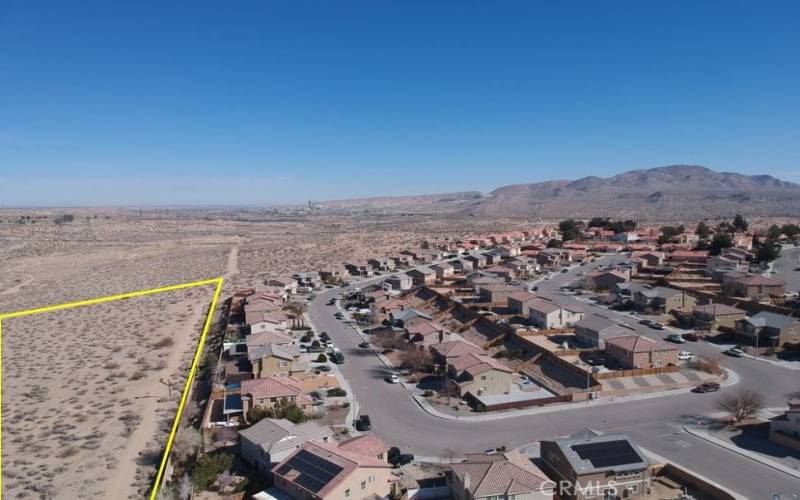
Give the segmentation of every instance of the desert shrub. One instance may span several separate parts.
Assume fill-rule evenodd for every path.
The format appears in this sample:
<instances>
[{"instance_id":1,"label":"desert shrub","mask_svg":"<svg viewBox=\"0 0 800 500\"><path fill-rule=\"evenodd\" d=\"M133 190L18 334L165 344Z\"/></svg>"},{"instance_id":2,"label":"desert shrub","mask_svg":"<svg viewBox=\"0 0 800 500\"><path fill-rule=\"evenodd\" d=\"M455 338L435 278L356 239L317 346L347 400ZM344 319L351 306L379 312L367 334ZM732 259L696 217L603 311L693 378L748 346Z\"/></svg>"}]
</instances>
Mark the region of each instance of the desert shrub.
<instances>
[{"instance_id":1,"label":"desert shrub","mask_svg":"<svg viewBox=\"0 0 800 500\"><path fill-rule=\"evenodd\" d=\"M301 342L306 343L311 341L313 337L312 334L308 333L307 333L301 337L300 340Z\"/></svg>"},{"instance_id":2,"label":"desert shrub","mask_svg":"<svg viewBox=\"0 0 800 500\"><path fill-rule=\"evenodd\" d=\"M320 353L316 360L316 362L321 363L327 362L328 360L327 356L323 353Z\"/></svg>"},{"instance_id":3,"label":"desert shrub","mask_svg":"<svg viewBox=\"0 0 800 500\"><path fill-rule=\"evenodd\" d=\"M152 344L152 348L159 349L167 347L174 345L174 339L170 337L164 337Z\"/></svg>"},{"instance_id":4,"label":"desert shrub","mask_svg":"<svg viewBox=\"0 0 800 500\"><path fill-rule=\"evenodd\" d=\"M426 397L431 397L434 395L434 391L429 389L423 392L423 396Z\"/></svg>"},{"instance_id":5,"label":"desert shrub","mask_svg":"<svg viewBox=\"0 0 800 500\"><path fill-rule=\"evenodd\" d=\"M133 372L129 378L132 381L140 380L140 379L144 378L145 374L143 370L138 370L134 372Z\"/></svg>"},{"instance_id":6,"label":"desert shrub","mask_svg":"<svg viewBox=\"0 0 800 500\"><path fill-rule=\"evenodd\" d=\"M233 456L226 453L220 453L216 454L210 454L202 456L195 464L192 471L192 481L195 487L199 490L207 490L210 485L214 482L219 474L229 469L233 463Z\"/></svg>"},{"instance_id":7,"label":"desert shrub","mask_svg":"<svg viewBox=\"0 0 800 500\"><path fill-rule=\"evenodd\" d=\"M344 389L338 388L330 388L332 389L328 389L326 393L328 397L343 397L347 395L346 391Z\"/></svg>"}]
</instances>

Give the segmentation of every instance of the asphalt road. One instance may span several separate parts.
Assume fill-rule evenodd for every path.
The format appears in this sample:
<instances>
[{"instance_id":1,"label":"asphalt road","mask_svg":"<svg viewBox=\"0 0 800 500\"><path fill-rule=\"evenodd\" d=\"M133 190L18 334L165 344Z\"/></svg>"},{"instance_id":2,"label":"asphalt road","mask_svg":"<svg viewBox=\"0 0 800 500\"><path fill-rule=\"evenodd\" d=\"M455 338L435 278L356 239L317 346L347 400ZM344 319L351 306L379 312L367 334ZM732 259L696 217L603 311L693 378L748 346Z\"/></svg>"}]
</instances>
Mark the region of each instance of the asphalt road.
<instances>
[{"instance_id":1,"label":"asphalt road","mask_svg":"<svg viewBox=\"0 0 800 500\"><path fill-rule=\"evenodd\" d=\"M800 268L800 247L795 247L787 245L783 247L780 257L774 262L773 269L778 272L773 276L785 281L787 284L786 288L788 292L796 292L800 291L800 271L795 271L795 269Z\"/></svg>"},{"instance_id":2,"label":"asphalt road","mask_svg":"<svg viewBox=\"0 0 800 500\"><path fill-rule=\"evenodd\" d=\"M320 292L307 310L318 331L327 331L346 357L345 364L339 367L348 380L360 404L361 413L370 415L375 433L387 442L421 456L450 456L502 446L516 447L555 435L566 435L587 426L603 431L626 432L646 449L685 465L749 498L769 498L772 491L800 493L797 479L687 434L678 434L681 424L713 412L717 395L689 393L603 405L569 405L562 411L479 422L462 422L442 419L424 412L402 386L384 383L385 368L375 353L356 347L361 339L351 326L334 318L335 307L326 305L326 301L341 294L341 288ZM790 396L800 390L800 374L756 359L724 359L723 364L737 372L742 379L736 387L748 387L761 391L767 399L767 406L782 406ZM576 278L580 270L588 271L588 266L577 268L538 285L541 295L556 294L560 285ZM570 296L557 295L559 299L579 302L588 310L595 308L603 314L619 314ZM698 354L719 352L719 347L693 342L689 349ZM618 315L641 333L653 337L666 336L639 325L624 315Z\"/></svg>"}]
</instances>

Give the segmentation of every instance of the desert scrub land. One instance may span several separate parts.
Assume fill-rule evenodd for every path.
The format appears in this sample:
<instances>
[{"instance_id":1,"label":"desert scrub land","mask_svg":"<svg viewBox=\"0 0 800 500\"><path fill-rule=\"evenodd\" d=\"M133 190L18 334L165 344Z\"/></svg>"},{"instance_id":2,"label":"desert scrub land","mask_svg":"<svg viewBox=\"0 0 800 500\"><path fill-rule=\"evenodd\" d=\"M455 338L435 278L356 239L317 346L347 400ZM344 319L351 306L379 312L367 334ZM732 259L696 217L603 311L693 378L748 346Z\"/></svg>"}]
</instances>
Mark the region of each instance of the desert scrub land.
<instances>
[{"instance_id":1,"label":"desert scrub land","mask_svg":"<svg viewBox=\"0 0 800 500\"><path fill-rule=\"evenodd\" d=\"M9 498L141 498L150 487L158 459L168 434L214 290L213 285L3 320L3 410L4 414L3 479L4 495Z\"/></svg>"}]
</instances>

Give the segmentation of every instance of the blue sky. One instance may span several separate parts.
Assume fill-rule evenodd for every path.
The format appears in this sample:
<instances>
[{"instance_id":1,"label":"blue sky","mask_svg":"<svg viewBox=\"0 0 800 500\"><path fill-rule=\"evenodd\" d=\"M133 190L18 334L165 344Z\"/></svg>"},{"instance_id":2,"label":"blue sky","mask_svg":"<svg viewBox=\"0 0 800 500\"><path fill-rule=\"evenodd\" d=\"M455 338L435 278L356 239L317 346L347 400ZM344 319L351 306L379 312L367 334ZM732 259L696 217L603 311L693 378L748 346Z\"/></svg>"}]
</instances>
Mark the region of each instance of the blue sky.
<instances>
[{"instance_id":1,"label":"blue sky","mask_svg":"<svg viewBox=\"0 0 800 500\"><path fill-rule=\"evenodd\" d=\"M7 0L0 9L0 205L265 204L353 197L491 189L506 184L597 175L678 163L702 164L718 170L769 174L800 183L800 2L671 1L667 2L560 2L308 1L66 2Z\"/></svg>"}]
</instances>

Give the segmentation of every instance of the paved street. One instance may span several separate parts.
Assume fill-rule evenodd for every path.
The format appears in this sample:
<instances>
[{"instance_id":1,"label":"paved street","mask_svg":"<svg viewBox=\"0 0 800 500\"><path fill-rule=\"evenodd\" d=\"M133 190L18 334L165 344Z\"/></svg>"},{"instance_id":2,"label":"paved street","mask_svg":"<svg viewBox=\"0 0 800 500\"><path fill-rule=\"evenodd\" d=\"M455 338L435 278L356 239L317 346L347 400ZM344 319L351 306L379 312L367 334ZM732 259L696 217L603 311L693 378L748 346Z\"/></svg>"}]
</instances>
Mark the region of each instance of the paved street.
<instances>
[{"instance_id":1,"label":"paved street","mask_svg":"<svg viewBox=\"0 0 800 500\"><path fill-rule=\"evenodd\" d=\"M783 280L787 283L786 290L792 292L796 292L800 291L800 271L795 271L795 269L800 267L800 247L795 247L788 245L784 245L779 258L774 262L773 269L778 272L772 276Z\"/></svg>"},{"instance_id":2,"label":"paved street","mask_svg":"<svg viewBox=\"0 0 800 500\"><path fill-rule=\"evenodd\" d=\"M441 419L425 413L400 385L389 385L382 380L386 369L375 354L357 347L361 339L351 326L334 318L335 307L324 305L329 299L339 295L341 288L320 292L308 309L309 317L320 331L327 331L346 356L346 361L341 370L356 394L362 412L371 415L375 433L388 442L421 456L444 456L471 451L478 451L503 445L514 447L554 435L571 433L586 426L605 431L614 430L628 432L647 449L695 469L711 479L727 486L750 498L768 498L771 491L800 492L796 479L703 441L689 436L677 440L666 437L679 430L681 425L694 417L713 412L716 395L688 393L601 406L585 405L570 405L562 411L482 422L461 422ZM800 390L797 373L778 366L751 359L726 359L722 363L737 372L742 380L736 387L747 387L766 392L768 406L782 406L793 392ZM575 278L580 270L587 271L588 266L577 268L539 284L541 294L557 293L559 286ZM618 315L642 334L658 337L665 335L639 325L625 315ZM701 343L692 343L690 349L700 354L718 351L717 347ZM579 302L587 308L597 308L605 314L620 314L578 300L573 296L558 296L563 299Z\"/></svg>"}]
</instances>

